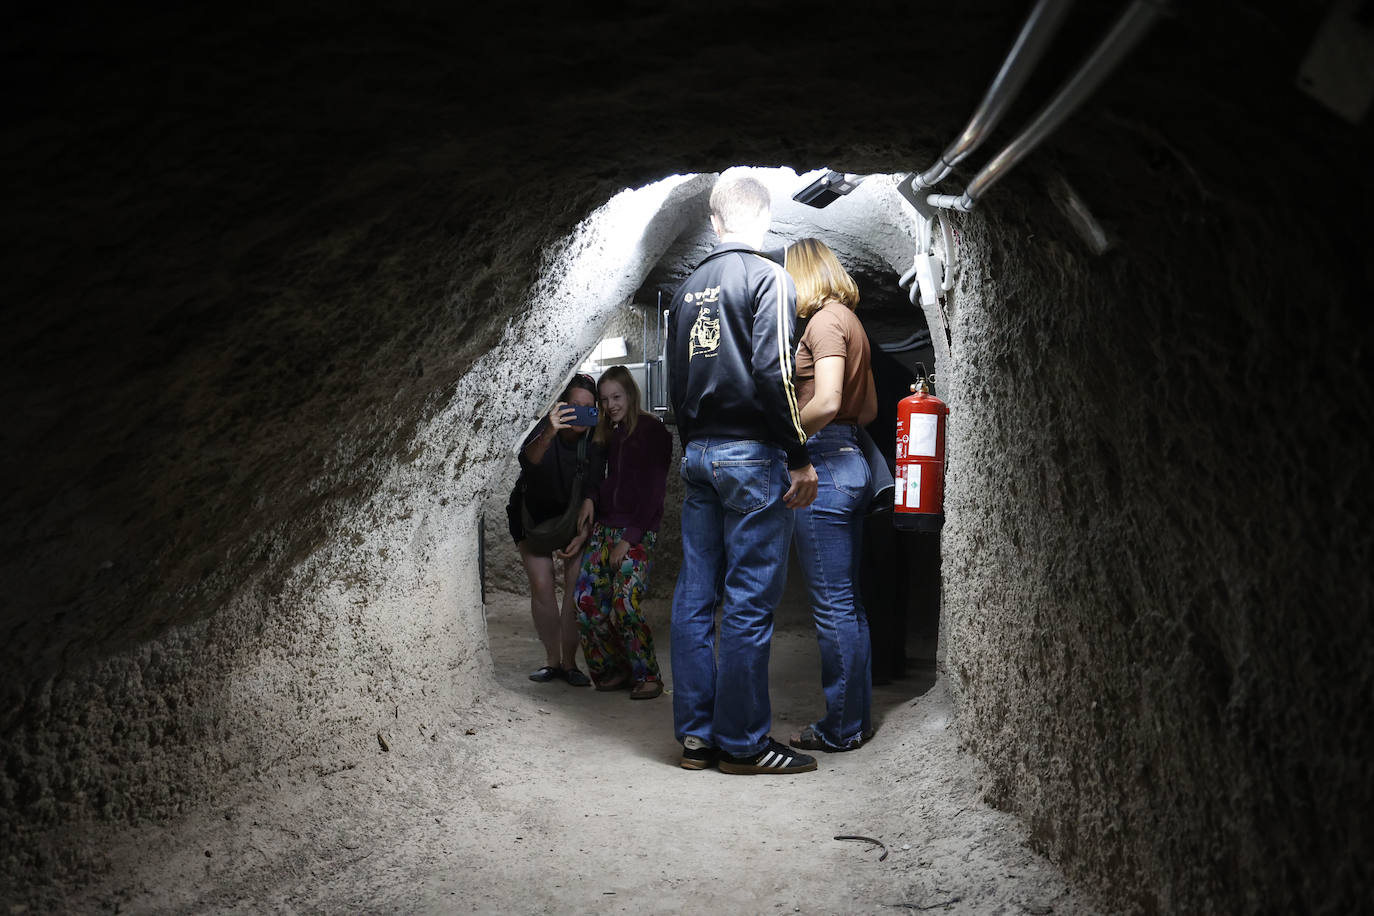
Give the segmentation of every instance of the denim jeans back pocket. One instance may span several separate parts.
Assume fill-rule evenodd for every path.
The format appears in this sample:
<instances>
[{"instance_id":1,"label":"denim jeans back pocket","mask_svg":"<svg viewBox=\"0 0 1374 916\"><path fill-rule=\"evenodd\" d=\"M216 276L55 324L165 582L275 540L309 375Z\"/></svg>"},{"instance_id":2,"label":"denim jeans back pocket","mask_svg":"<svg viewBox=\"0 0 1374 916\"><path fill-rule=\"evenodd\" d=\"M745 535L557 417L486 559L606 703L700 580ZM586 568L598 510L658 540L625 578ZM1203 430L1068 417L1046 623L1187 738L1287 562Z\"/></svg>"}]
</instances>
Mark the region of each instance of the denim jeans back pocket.
<instances>
[{"instance_id":1,"label":"denim jeans back pocket","mask_svg":"<svg viewBox=\"0 0 1374 916\"><path fill-rule=\"evenodd\" d=\"M837 491L853 499L866 498L870 480L867 462L862 453L857 447L845 446L838 449L822 453L820 457L828 472L834 487Z\"/></svg>"},{"instance_id":2,"label":"denim jeans back pocket","mask_svg":"<svg viewBox=\"0 0 1374 916\"><path fill-rule=\"evenodd\" d=\"M765 507L770 502L771 459L712 460L712 470L717 492L725 508L738 514L749 514Z\"/></svg>"}]
</instances>

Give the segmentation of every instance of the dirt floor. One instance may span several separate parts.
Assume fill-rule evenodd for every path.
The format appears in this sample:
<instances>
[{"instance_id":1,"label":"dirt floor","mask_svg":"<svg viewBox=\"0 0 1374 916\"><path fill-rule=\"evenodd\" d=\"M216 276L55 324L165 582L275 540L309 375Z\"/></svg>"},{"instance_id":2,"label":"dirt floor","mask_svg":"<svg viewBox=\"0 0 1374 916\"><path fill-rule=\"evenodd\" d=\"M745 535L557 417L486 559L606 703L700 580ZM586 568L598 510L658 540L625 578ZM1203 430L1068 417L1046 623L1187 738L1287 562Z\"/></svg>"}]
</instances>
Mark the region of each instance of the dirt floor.
<instances>
[{"instance_id":1,"label":"dirt floor","mask_svg":"<svg viewBox=\"0 0 1374 916\"><path fill-rule=\"evenodd\" d=\"M931 666L916 666L912 676L875 689L876 738L858 752L821 756L818 772L796 776L736 776L678 768L669 695L646 702L560 683L536 684L525 676L544 661L523 594L488 593L487 615L498 690L430 736L429 754L385 752L346 770L290 779L268 779L247 791L235 806L119 837L106 876L61 900L61 909L78 912L569 913L882 913L920 910L964 914L1097 913L1090 897L1069 889L1057 869L1027 848L1025 830L1015 819L982 804L978 763L958 750L950 700ZM771 668L775 736L784 740L821 710L816 643L804 610L783 608L774 643ZM669 687L667 598L646 603ZM835 839L840 835L863 835L883 844Z\"/></svg>"}]
</instances>

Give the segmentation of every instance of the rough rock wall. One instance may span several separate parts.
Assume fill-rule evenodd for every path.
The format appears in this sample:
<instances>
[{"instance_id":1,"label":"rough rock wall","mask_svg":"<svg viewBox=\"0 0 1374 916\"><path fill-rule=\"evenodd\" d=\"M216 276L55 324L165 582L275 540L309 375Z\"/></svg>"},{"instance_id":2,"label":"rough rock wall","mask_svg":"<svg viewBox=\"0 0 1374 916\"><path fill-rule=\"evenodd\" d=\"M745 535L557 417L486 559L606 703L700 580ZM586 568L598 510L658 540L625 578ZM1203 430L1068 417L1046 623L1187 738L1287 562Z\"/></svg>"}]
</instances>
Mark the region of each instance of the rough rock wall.
<instances>
[{"instance_id":1,"label":"rough rock wall","mask_svg":"<svg viewBox=\"0 0 1374 916\"><path fill-rule=\"evenodd\" d=\"M1130 912L1356 912L1371 881L1374 730L1367 709L1374 692L1369 519L1370 337L1355 305L1368 292L1368 267L1356 254L1361 218L1333 207L1301 207L1273 182L1277 175L1347 174L1344 160L1315 163L1293 141L1263 130L1264 168L1246 159L1252 136L1185 133L1196 112L1164 118L1149 130L1128 120L1096 125L1092 144L1071 142L1064 157L1110 159L1112 175L1072 170L1079 191L1112 232L1114 249L1095 257L1054 208L1033 205L1038 189L962 221L970 260L953 309L948 523L944 533L944 653L966 743L991 767L991 800L1023 814L1038 845ZM1304 119L1302 111L1270 108L1273 119ZM1186 155L1164 138L1192 136Z\"/></svg>"},{"instance_id":2,"label":"rough rock wall","mask_svg":"<svg viewBox=\"0 0 1374 916\"><path fill-rule=\"evenodd\" d=\"M473 361L439 412L416 429L398 455L371 456L366 471L377 480L369 495L335 519L300 519L322 543L278 579L250 566L237 569L250 580L232 584L232 599L207 621L178 625L134 650L114 651L95 663L75 662L61 677L41 680L23 695L23 717L9 729L0 791L5 802L6 872L86 867L89 851L73 845L69 826L90 817L129 822L166 819L221 793L228 786L275 767L335 770L379 745L424 740L447 710L468 703L490 683L478 583L478 512L505 460L505 431L526 419L528 401L543 402L673 237L682 210L675 196L698 197L709 181L691 178L662 182L635 195L620 195L589 216L571 236L545 252L540 275L497 344ZM257 531L262 544L290 543L292 531ZM331 488L328 477L302 482L316 493ZM334 446L343 453L353 445L345 438Z\"/></svg>"}]
</instances>

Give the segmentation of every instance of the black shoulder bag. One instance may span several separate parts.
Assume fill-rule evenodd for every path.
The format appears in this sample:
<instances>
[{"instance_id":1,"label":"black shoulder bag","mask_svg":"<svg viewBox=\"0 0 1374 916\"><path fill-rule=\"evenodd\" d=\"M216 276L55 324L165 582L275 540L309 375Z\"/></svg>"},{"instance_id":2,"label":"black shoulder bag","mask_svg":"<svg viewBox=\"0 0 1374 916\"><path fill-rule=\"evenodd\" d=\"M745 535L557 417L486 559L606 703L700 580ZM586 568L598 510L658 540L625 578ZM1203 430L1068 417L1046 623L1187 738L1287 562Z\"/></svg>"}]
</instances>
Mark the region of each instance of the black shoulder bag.
<instances>
[{"instance_id":1,"label":"black shoulder bag","mask_svg":"<svg viewBox=\"0 0 1374 916\"><path fill-rule=\"evenodd\" d=\"M586 451L589 432L581 437L578 447L578 461L567 506L561 515L535 524L527 509L528 499L521 499L521 521L528 550L533 553L545 554L564 549L575 538L582 499L582 488L587 466ZM549 447L559 448L557 441Z\"/></svg>"}]
</instances>

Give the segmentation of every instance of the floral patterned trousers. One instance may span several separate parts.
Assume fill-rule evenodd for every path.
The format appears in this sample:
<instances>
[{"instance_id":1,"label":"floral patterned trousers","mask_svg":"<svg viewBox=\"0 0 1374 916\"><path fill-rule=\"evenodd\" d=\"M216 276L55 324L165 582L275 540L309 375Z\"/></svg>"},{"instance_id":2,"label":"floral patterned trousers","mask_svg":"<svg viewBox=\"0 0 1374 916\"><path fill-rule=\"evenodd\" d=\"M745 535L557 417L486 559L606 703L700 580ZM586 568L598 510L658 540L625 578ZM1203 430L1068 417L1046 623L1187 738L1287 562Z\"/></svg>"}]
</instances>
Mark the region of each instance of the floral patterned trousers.
<instances>
[{"instance_id":1,"label":"floral patterned trousers","mask_svg":"<svg viewBox=\"0 0 1374 916\"><path fill-rule=\"evenodd\" d=\"M583 650L592 679L598 683L625 676L632 682L660 679L659 667L655 657L650 629L639 608L652 564L650 554L656 539L656 531L645 532L641 544L631 546L619 567L611 568L611 551L621 539L624 528L611 528L594 523L575 589L575 601Z\"/></svg>"}]
</instances>

